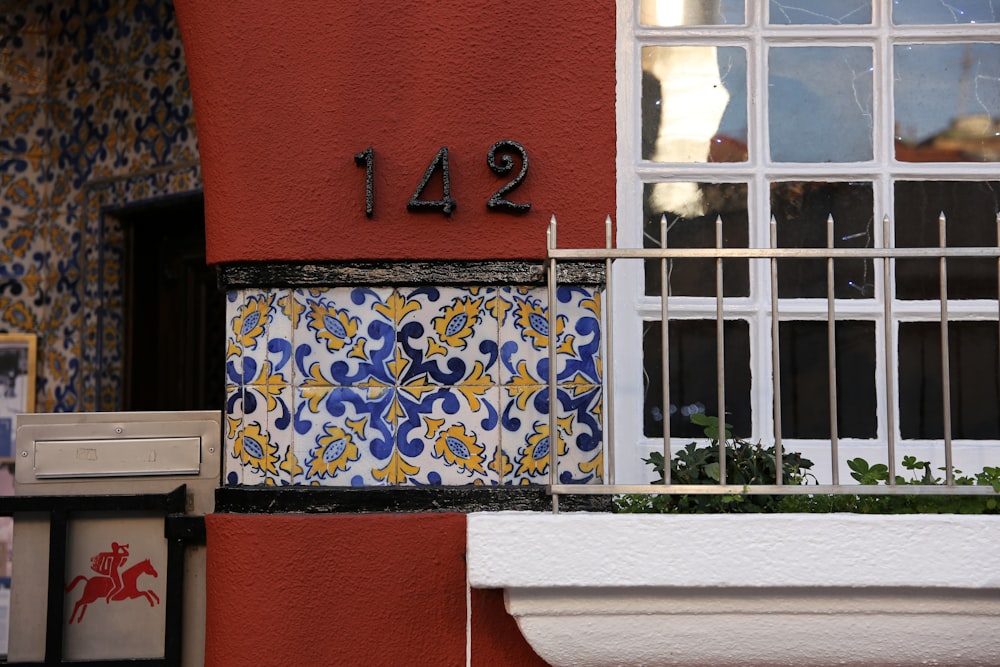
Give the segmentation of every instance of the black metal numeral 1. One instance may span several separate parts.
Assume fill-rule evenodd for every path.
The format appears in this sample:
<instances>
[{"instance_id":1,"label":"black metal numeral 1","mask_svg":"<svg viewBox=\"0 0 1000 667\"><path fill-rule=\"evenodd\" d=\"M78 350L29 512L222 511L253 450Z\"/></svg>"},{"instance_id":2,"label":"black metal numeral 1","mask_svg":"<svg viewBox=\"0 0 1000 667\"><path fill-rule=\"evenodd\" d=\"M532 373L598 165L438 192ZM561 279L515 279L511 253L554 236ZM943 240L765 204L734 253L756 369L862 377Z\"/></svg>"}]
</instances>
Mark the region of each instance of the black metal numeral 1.
<instances>
[{"instance_id":1,"label":"black metal numeral 1","mask_svg":"<svg viewBox=\"0 0 1000 667\"><path fill-rule=\"evenodd\" d=\"M439 210L449 217L451 213L457 206L457 202L450 195L450 182L448 156L448 147L442 146L428 167L420 183L407 204L407 209L411 211L434 210ZM422 193L436 169L441 169L442 183L442 198L438 200L432 200L422 199Z\"/></svg>"},{"instance_id":2,"label":"black metal numeral 1","mask_svg":"<svg viewBox=\"0 0 1000 667\"><path fill-rule=\"evenodd\" d=\"M372 218L374 205L373 171L374 151L373 146L369 147L355 155L354 159L357 166L364 166L366 170L365 191L365 213L368 218Z\"/></svg>"},{"instance_id":3,"label":"black metal numeral 1","mask_svg":"<svg viewBox=\"0 0 1000 667\"><path fill-rule=\"evenodd\" d=\"M528 158L525 148L519 143L512 140L500 140L491 146L487 155L487 163L490 169L499 176L505 176L513 170L514 160L511 154L516 153L520 156L521 168L518 174L509 182L496 191L489 199L486 204L489 209L498 209L513 213L524 213L530 210L532 204L514 202L504 197L521 185L528 171ZM498 151L503 153L500 165L496 161L496 155Z\"/></svg>"}]
</instances>

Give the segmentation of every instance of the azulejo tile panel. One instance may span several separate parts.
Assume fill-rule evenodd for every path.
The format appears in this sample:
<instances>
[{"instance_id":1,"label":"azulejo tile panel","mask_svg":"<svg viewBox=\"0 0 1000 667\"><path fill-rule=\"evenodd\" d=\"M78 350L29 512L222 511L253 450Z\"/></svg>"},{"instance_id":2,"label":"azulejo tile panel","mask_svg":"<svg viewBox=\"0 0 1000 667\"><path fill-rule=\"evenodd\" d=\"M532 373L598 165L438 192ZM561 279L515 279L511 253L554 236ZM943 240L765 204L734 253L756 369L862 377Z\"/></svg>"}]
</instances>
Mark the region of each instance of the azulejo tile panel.
<instances>
[{"instance_id":1,"label":"azulejo tile panel","mask_svg":"<svg viewBox=\"0 0 1000 667\"><path fill-rule=\"evenodd\" d=\"M171 0L8 0L0 17L0 218L0 331L40 333L37 409L45 411L112 410L121 408L121 235L105 209L172 194L199 190L201 185L190 92L177 24Z\"/></svg>"},{"instance_id":2,"label":"azulejo tile panel","mask_svg":"<svg viewBox=\"0 0 1000 667\"><path fill-rule=\"evenodd\" d=\"M558 451L559 479L567 484L600 481L603 469L600 291L591 287L561 287L557 294L557 446L549 446L548 329L547 291L539 287L339 287L315 289L239 289L227 293L227 484L355 486L378 485L483 485L547 483L552 451Z\"/></svg>"}]
</instances>

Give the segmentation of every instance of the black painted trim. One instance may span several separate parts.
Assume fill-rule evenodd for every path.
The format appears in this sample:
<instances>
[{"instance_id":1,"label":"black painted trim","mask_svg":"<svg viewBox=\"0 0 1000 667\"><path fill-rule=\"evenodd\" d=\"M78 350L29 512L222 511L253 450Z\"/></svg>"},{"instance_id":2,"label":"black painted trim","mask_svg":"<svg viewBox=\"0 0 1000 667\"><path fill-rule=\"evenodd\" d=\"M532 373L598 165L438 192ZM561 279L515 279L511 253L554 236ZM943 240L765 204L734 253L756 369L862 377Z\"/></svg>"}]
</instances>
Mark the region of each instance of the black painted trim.
<instances>
[{"instance_id":1,"label":"black painted trim","mask_svg":"<svg viewBox=\"0 0 1000 667\"><path fill-rule=\"evenodd\" d=\"M222 289L277 287L303 287L443 285L466 286L497 285L537 286L547 284L547 274L542 261L521 261L489 260L485 261L419 261L413 262L367 261L355 262L227 264L218 267L219 283ZM557 265L558 283L577 285L604 285L604 262L562 262Z\"/></svg>"},{"instance_id":2,"label":"black painted trim","mask_svg":"<svg viewBox=\"0 0 1000 667\"><path fill-rule=\"evenodd\" d=\"M331 487L297 486L280 487L234 486L217 488L216 493L215 512L220 513L306 513L453 512L463 513L487 511L552 511L552 499L544 486L454 487ZM559 507L561 511L588 511L605 512L611 510L611 498L607 496L587 495L559 495Z\"/></svg>"}]
</instances>

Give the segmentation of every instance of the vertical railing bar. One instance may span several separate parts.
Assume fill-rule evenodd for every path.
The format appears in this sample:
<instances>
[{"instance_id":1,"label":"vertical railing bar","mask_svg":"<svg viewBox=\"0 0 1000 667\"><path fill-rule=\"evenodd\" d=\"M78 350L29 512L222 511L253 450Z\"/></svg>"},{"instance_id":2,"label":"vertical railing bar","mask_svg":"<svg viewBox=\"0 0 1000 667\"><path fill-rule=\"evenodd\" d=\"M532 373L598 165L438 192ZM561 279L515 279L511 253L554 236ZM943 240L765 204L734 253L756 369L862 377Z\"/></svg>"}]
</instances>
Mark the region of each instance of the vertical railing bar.
<instances>
[{"instance_id":1,"label":"vertical railing bar","mask_svg":"<svg viewBox=\"0 0 1000 667\"><path fill-rule=\"evenodd\" d=\"M548 308L547 313L548 335L548 376L547 380L549 399L548 411L549 441L549 482L552 487L558 484L559 439L557 429L557 415L558 403L557 396L556 339L555 335L557 323L557 270L556 261L549 252L548 263ZM557 242L556 217L552 215L547 235L548 250L555 250ZM555 515L559 512L559 498L557 493L552 491L552 510Z\"/></svg>"},{"instance_id":2,"label":"vertical railing bar","mask_svg":"<svg viewBox=\"0 0 1000 667\"><path fill-rule=\"evenodd\" d=\"M165 639L164 652L164 662L172 667L181 667L183 658L183 643L185 639L183 632L185 545L182 540L173 538L168 540L167 574L167 594L164 602L165 610L165 616L164 635Z\"/></svg>"},{"instance_id":3,"label":"vertical railing bar","mask_svg":"<svg viewBox=\"0 0 1000 667\"><path fill-rule=\"evenodd\" d=\"M947 271L947 258L942 255L939 259L939 268L941 348L942 400L945 460L946 485L952 486L954 482L952 448L951 399L950 382L950 356L948 314ZM939 232L939 247L943 250L946 246L946 216L942 210L938 218Z\"/></svg>"},{"instance_id":4,"label":"vertical railing bar","mask_svg":"<svg viewBox=\"0 0 1000 667\"><path fill-rule=\"evenodd\" d=\"M662 388L663 442L663 459L664 463L663 478L665 484L670 484L671 480L670 459L671 461L670 406L669 363L668 300L669 283L668 274L668 261L665 257L661 259L661 358ZM665 213L660 221L661 248L665 250L668 246L667 231L667 221Z\"/></svg>"},{"instance_id":5,"label":"vertical railing bar","mask_svg":"<svg viewBox=\"0 0 1000 667\"><path fill-rule=\"evenodd\" d=\"M892 486L896 485L895 476L895 413L893 345L893 324L891 314L891 304L893 297L891 285L891 260L888 256L883 259L883 280L885 360L885 374L887 413L887 450L889 477L888 484ZM887 214L883 216L883 248L890 249L890 220Z\"/></svg>"},{"instance_id":6,"label":"vertical railing bar","mask_svg":"<svg viewBox=\"0 0 1000 667\"><path fill-rule=\"evenodd\" d=\"M717 388L718 416L719 480L720 484L727 484L726 465L726 451L725 428L726 421L725 400L724 338L723 279L723 261L721 257L716 257L716 300ZM720 214L716 220L716 249L721 249L723 245L723 238L722 219Z\"/></svg>"},{"instance_id":7,"label":"vertical railing bar","mask_svg":"<svg viewBox=\"0 0 1000 667\"><path fill-rule=\"evenodd\" d=\"M834 260L830 256L827 260L827 320L829 412L831 447L832 481L834 485L839 485L839 442L836 355L836 321L835 317ZM831 213L827 220L827 249L834 249L834 220Z\"/></svg>"},{"instance_id":8,"label":"vertical railing bar","mask_svg":"<svg viewBox=\"0 0 1000 667\"><path fill-rule=\"evenodd\" d=\"M64 643L63 628L65 613L65 580L68 516L66 510L52 510L49 514L49 544L48 581L46 617L45 651L44 664L62 664Z\"/></svg>"},{"instance_id":9,"label":"vertical railing bar","mask_svg":"<svg viewBox=\"0 0 1000 667\"><path fill-rule=\"evenodd\" d=\"M612 260L609 256L605 261L605 286L606 296L605 301L606 323L606 363L604 367L606 376L613 372L614 367L613 307ZM615 424L615 414L614 393L613 389L609 389L606 398L605 422L608 434L608 447L606 471L606 477L609 483L615 483L615 462L616 448L614 444ZM614 248L613 224L610 214L605 220L606 230L606 249ZM605 384L610 388L615 383L611 381Z\"/></svg>"},{"instance_id":10,"label":"vertical railing bar","mask_svg":"<svg viewBox=\"0 0 1000 667\"><path fill-rule=\"evenodd\" d=\"M997 323L998 333L998 362L1000 362L1000 257L997 258L998 280L997 288L998 287L997 297L998 311L997 313L998 317ZM996 215L997 235L997 247L1000 248L1000 211L998 211ZM996 369L1000 374L1000 363L998 363L998 368Z\"/></svg>"},{"instance_id":11,"label":"vertical railing bar","mask_svg":"<svg viewBox=\"0 0 1000 667\"><path fill-rule=\"evenodd\" d=\"M775 448L776 484L783 484L783 454L781 400L780 363L779 335L780 331L779 322L779 299L777 281L777 259L773 256L769 258L770 270L772 367L773 407ZM777 241L776 218L772 215L770 221L769 235L771 249L777 248Z\"/></svg>"}]
</instances>

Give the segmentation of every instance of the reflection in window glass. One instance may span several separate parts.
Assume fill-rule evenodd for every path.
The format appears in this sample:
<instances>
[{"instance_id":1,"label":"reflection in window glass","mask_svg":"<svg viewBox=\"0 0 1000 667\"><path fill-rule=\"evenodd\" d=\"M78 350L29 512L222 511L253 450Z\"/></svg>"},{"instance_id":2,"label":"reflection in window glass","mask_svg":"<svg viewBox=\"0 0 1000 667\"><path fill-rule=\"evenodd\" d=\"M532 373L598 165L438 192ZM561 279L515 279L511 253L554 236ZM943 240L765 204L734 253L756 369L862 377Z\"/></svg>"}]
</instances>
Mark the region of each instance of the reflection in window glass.
<instances>
[{"instance_id":1,"label":"reflection in window glass","mask_svg":"<svg viewBox=\"0 0 1000 667\"><path fill-rule=\"evenodd\" d=\"M701 412L713 416L718 416L716 378L716 322L712 320L671 320L669 324L670 363L670 425L672 437L704 437L703 428L690 423L689 417L692 412ZM726 422L731 424L736 437L750 437L751 431L749 326L745 320L726 320L723 326L724 336ZM648 322L643 325L644 432L647 437L663 437L662 361L662 331L660 322Z\"/></svg>"},{"instance_id":2,"label":"reflection in window glass","mask_svg":"<svg viewBox=\"0 0 1000 667\"><path fill-rule=\"evenodd\" d=\"M642 100L642 159L664 162L737 162L747 160L747 137L746 56L743 48L702 46L657 46L642 48L643 71Z\"/></svg>"},{"instance_id":3,"label":"reflection in window glass","mask_svg":"<svg viewBox=\"0 0 1000 667\"><path fill-rule=\"evenodd\" d=\"M831 215L834 220L834 248L862 248L874 246L873 227L873 191L870 183L802 182L778 182L771 185L771 210L777 224L778 246L784 248L825 248L827 244L827 220ZM827 261L821 260L778 260L778 293L781 298L827 298ZM874 294L874 266L872 260L856 259L837 259L834 264L834 297L840 299L872 298Z\"/></svg>"},{"instance_id":4,"label":"reflection in window glass","mask_svg":"<svg viewBox=\"0 0 1000 667\"><path fill-rule=\"evenodd\" d=\"M830 438L829 411L828 327L826 322L810 321L790 321L779 323L781 390L782 436L790 438ZM837 386L838 436L854 438L874 438L876 434L875 323L870 321L837 321L835 328L835 343Z\"/></svg>"},{"instance_id":5,"label":"reflection in window glass","mask_svg":"<svg viewBox=\"0 0 1000 667\"><path fill-rule=\"evenodd\" d=\"M871 160L873 156L872 122L872 50L866 47L781 47L769 51L768 102L771 159L782 162L842 162Z\"/></svg>"},{"instance_id":6,"label":"reflection in window glass","mask_svg":"<svg viewBox=\"0 0 1000 667\"><path fill-rule=\"evenodd\" d=\"M997 322L963 321L950 323L948 332L952 434L955 439L1000 439L1000 379L998 375ZM900 431L903 438L943 438L943 399L941 377L941 330L938 322L902 322L899 326L899 397Z\"/></svg>"},{"instance_id":7,"label":"reflection in window glass","mask_svg":"<svg viewBox=\"0 0 1000 667\"><path fill-rule=\"evenodd\" d=\"M895 184L895 247L939 247L939 215L943 211L947 219L945 232L947 245L953 247L993 247L997 241L996 215L1000 207L1000 182L924 181L900 181ZM951 258L947 265L948 298L953 299L997 299L997 260L985 258ZM902 299L940 299L938 259L900 259L895 261L896 297Z\"/></svg>"},{"instance_id":8,"label":"reflection in window glass","mask_svg":"<svg viewBox=\"0 0 1000 667\"><path fill-rule=\"evenodd\" d=\"M642 0L640 6L640 21L642 25L663 27L734 24L739 25L745 23L744 0Z\"/></svg>"},{"instance_id":9,"label":"reflection in window glass","mask_svg":"<svg viewBox=\"0 0 1000 667\"><path fill-rule=\"evenodd\" d=\"M870 24L872 20L871 0L771 0L769 8L769 20L771 24L829 24Z\"/></svg>"},{"instance_id":10,"label":"reflection in window glass","mask_svg":"<svg viewBox=\"0 0 1000 667\"><path fill-rule=\"evenodd\" d=\"M661 247L661 216L667 215L667 245L671 248L716 248L716 220L721 217L723 224L723 247L748 247L747 183L655 183L645 185L645 214L644 247ZM683 259L670 261L667 268L669 296L716 296L715 261L711 259ZM725 296L749 296L749 269L747 259L725 259L723 263L723 291ZM660 295L662 279L662 266L660 260L648 260L646 264L646 294Z\"/></svg>"},{"instance_id":11,"label":"reflection in window glass","mask_svg":"<svg viewBox=\"0 0 1000 667\"><path fill-rule=\"evenodd\" d=\"M1000 122L996 119L1000 106L1000 44L965 44L899 45L894 47L895 72L894 95L897 160L912 162L1000 161Z\"/></svg>"},{"instance_id":12,"label":"reflection in window glass","mask_svg":"<svg viewBox=\"0 0 1000 667\"><path fill-rule=\"evenodd\" d=\"M1000 21L1000 6L991 0L893 0L892 19L896 25L911 24L953 24L992 23Z\"/></svg>"}]
</instances>

